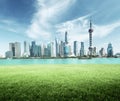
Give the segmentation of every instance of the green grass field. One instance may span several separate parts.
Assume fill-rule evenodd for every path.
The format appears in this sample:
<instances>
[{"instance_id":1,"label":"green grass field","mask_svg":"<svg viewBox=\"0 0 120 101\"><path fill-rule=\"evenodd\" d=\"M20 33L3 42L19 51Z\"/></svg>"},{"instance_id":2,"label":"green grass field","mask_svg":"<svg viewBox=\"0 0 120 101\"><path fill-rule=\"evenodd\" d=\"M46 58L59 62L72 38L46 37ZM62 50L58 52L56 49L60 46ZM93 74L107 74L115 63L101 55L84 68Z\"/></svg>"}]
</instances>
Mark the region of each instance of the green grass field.
<instances>
[{"instance_id":1,"label":"green grass field","mask_svg":"<svg viewBox=\"0 0 120 101\"><path fill-rule=\"evenodd\" d=\"M0 66L0 101L120 101L120 66L119 64L113 65L91 65L93 64L87 65L75 65L71 64L73 65L19 65L13 66L15 65L7 66Z\"/></svg>"}]
</instances>

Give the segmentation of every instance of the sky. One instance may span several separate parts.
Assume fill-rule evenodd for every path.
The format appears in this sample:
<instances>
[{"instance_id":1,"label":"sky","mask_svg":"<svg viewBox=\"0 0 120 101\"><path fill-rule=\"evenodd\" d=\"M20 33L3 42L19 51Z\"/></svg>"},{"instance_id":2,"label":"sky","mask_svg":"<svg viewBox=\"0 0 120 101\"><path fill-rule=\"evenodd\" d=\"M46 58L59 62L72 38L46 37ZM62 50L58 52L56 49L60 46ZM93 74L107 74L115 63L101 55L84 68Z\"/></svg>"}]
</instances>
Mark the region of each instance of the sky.
<instances>
[{"instance_id":1,"label":"sky","mask_svg":"<svg viewBox=\"0 0 120 101\"><path fill-rule=\"evenodd\" d=\"M103 0L105 1L97 0L0 0L0 55L4 55L5 52L9 50L9 43L12 42L21 42L22 46L24 41L26 41L30 42L34 40L39 44L43 42L43 43L47 43L55 40L55 38L59 39L60 40L64 40L65 31L69 32L68 33L69 38L69 42L77 41L82 42L82 40L85 44L86 50L88 49L89 36L88 32L90 19L92 19L93 27L94 30L93 35L93 46L97 47L98 52L100 48L104 47L106 51L108 43L112 43L113 47L114 53L119 52L120 52L120 8L119 3L120 5L120 0Z\"/></svg>"}]
</instances>

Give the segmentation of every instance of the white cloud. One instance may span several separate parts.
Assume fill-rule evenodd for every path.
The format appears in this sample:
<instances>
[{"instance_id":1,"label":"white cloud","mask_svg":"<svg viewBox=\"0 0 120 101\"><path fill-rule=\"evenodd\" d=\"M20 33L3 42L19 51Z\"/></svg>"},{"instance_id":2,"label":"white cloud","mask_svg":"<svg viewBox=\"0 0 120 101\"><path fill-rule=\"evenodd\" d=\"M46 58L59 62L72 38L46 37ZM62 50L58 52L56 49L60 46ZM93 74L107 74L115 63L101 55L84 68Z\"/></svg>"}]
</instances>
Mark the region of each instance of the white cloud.
<instances>
[{"instance_id":1,"label":"white cloud","mask_svg":"<svg viewBox=\"0 0 120 101\"><path fill-rule=\"evenodd\" d=\"M106 36L113 32L116 28L120 26L120 21L119 21L117 22L116 22L112 24L100 26L96 25L94 25L95 28L94 33L95 38L96 37L100 37L101 38Z\"/></svg>"},{"instance_id":2,"label":"white cloud","mask_svg":"<svg viewBox=\"0 0 120 101\"><path fill-rule=\"evenodd\" d=\"M13 20L4 19L0 19L0 29L10 32L21 34L25 31L26 27L27 26L22 25L22 26L21 28L21 24L20 24L17 22Z\"/></svg>"},{"instance_id":3,"label":"white cloud","mask_svg":"<svg viewBox=\"0 0 120 101\"><path fill-rule=\"evenodd\" d=\"M3 19L1 20L0 21L1 23L9 25L14 24L16 22L9 20Z\"/></svg>"},{"instance_id":4,"label":"white cloud","mask_svg":"<svg viewBox=\"0 0 120 101\"><path fill-rule=\"evenodd\" d=\"M27 32L27 34L30 38L44 41L54 39L55 37L55 35L53 34L57 33L58 37L62 39L64 38L64 35L65 31L68 31L70 38L71 41L75 40L80 41L87 41L89 37L88 31L89 27L89 19L92 14L87 15L82 17L80 17L76 19L64 22L60 24L57 24L53 21L59 20L58 17L60 15L68 9L76 0L59 0L61 1L55 0L48 1L46 0L36 0L38 1L37 8L37 12L35 13L31 22L31 24L28 28L26 32ZM93 21L93 30L94 28L93 37L96 38L102 38L108 35L115 30L115 28L119 27L120 25L120 21L112 24L106 25L95 25Z\"/></svg>"},{"instance_id":5,"label":"white cloud","mask_svg":"<svg viewBox=\"0 0 120 101\"><path fill-rule=\"evenodd\" d=\"M59 0L61 1L55 0L50 0L52 1L44 0L37 0L38 2L37 8L37 12L35 13L31 22L31 24L27 30L27 32L26 30L28 36L31 38L36 39L40 39L44 40L47 39L51 39L53 33L51 32L55 29L53 29L54 25L54 21L59 20L58 18L57 20L57 16L58 16L64 12L67 11L65 10L71 6L69 5L71 5L76 1L74 0Z\"/></svg>"},{"instance_id":6,"label":"white cloud","mask_svg":"<svg viewBox=\"0 0 120 101\"><path fill-rule=\"evenodd\" d=\"M71 37L70 40L74 41L72 40L83 41L87 41L89 37L88 31L89 27L89 19L90 15L86 15L88 16L84 16L70 21L65 22L61 24L59 24L56 26L57 30L58 33L62 33L61 34L64 38L64 32L67 31L69 32L69 36ZM120 21L107 25L95 25L93 21L93 30L94 28L93 37L96 38L102 38L108 35L114 31L117 27L120 27Z\"/></svg>"}]
</instances>

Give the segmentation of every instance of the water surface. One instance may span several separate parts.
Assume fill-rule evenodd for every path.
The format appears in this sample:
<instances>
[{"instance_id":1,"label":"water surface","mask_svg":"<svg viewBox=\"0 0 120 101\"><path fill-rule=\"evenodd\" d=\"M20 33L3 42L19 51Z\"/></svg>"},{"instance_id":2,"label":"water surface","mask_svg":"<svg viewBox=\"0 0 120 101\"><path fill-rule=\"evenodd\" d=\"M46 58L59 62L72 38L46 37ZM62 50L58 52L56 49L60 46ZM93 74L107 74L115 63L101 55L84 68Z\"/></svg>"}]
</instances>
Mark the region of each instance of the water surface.
<instances>
[{"instance_id":1,"label":"water surface","mask_svg":"<svg viewBox=\"0 0 120 101\"><path fill-rule=\"evenodd\" d=\"M17 65L32 64L120 64L120 58L100 58L86 59L81 59L73 58L70 58L66 59L1 59L0 61L0 65Z\"/></svg>"}]
</instances>

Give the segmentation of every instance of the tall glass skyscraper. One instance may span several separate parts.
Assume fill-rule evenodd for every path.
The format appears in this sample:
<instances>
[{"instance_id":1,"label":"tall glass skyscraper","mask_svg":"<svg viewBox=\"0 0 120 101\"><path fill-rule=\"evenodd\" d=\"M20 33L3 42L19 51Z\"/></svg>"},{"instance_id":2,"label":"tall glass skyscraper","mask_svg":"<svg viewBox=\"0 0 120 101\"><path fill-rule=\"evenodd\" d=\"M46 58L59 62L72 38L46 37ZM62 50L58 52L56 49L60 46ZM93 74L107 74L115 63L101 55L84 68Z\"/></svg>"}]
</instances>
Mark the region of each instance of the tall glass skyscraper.
<instances>
[{"instance_id":1,"label":"tall glass skyscraper","mask_svg":"<svg viewBox=\"0 0 120 101\"><path fill-rule=\"evenodd\" d=\"M35 41L32 41L32 43L30 49L30 55L31 57L35 57L35 47L36 45Z\"/></svg>"},{"instance_id":2,"label":"tall glass skyscraper","mask_svg":"<svg viewBox=\"0 0 120 101\"><path fill-rule=\"evenodd\" d=\"M62 40L59 47L60 53L60 57L63 57L64 55L64 42Z\"/></svg>"},{"instance_id":3,"label":"tall glass skyscraper","mask_svg":"<svg viewBox=\"0 0 120 101\"><path fill-rule=\"evenodd\" d=\"M66 30L65 35L65 44L68 44L68 34Z\"/></svg>"},{"instance_id":4,"label":"tall glass skyscraper","mask_svg":"<svg viewBox=\"0 0 120 101\"><path fill-rule=\"evenodd\" d=\"M78 41L74 41L74 55L77 56L79 55L79 52Z\"/></svg>"},{"instance_id":5,"label":"tall glass skyscraper","mask_svg":"<svg viewBox=\"0 0 120 101\"><path fill-rule=\"evenodd\" d=\"M109 43L107 49L107 55L108 57L112 57L113 55L113 48L111 43Z\"/></svg>"},{"instance_id":6,"label":"tall glass skyscraper","mask_svg":"<svg viewBox=\"0 0 120 101\"><path fill-rule=\"evenodd\" d=\"M59 57L60 56L60 52L58 51L60 51L59 46L59 41L60 40L56 39L55 40L56 52L56 57Z\"/></svg>"},{"instance_id":7,"label":"tall glass skyscraper","mask_svg":"<svg viewBox=\"0 0 120 101\"><path fill-rule=\"evenodd\" d=\"M27 57L30 55L30 47L28 42L26 41L24 41L24 56Z\"/></svg>"},{"instance_id":8,"label":"tall glass skyscraper","mask_svg":"<svg viewBox=\"0 0 120 101\"><path fill-rule=\"evenodd\" d=\"M69 57L71 54L71 47L68 41L68 34L66 30L65 34L65 38L64 49L64 55L65 57Z\"/></svg>"},{"instance_id":9,"label":"tall glass skyscraper","mask_svg":"<svg viewBox=\"0 0 120 101\"><path fill-rule=\"evenodd\" d=\"M41 45L36 45L36 42L34 41L32 41L32 44L30 48L30 56L33 57L41 57L42 56L42 52Z\"/></svg>"},{"instance_id":10,"label":"tall glass skyscraper","mask_svg":"<svg viewBox=\"0 0 120 101\"><path fill-rule=\"evenodd\" d=\"M81 57L85 56L84 55L84 42L81 42L80 54Z\"/></svg>"},{"instance_id":11,"label":"tall glass skyscraper","mask_svg":"<svg viewBox=\"0 0 120 101\"><path fill-rule=\"evenodd\" d=\"M14 58L15 56L15 44L13 43L9 43L9 50L12 51L13 55Z\"/></svg>"}]
</instances>

